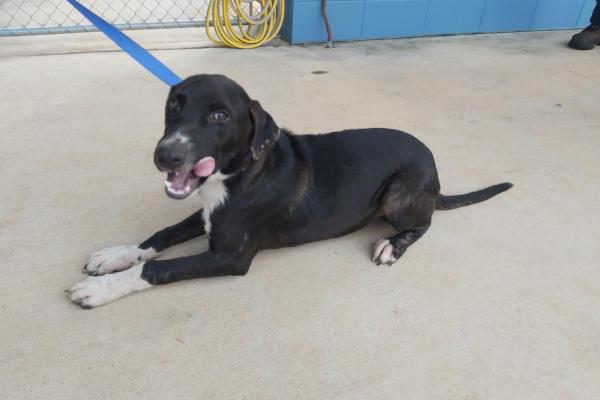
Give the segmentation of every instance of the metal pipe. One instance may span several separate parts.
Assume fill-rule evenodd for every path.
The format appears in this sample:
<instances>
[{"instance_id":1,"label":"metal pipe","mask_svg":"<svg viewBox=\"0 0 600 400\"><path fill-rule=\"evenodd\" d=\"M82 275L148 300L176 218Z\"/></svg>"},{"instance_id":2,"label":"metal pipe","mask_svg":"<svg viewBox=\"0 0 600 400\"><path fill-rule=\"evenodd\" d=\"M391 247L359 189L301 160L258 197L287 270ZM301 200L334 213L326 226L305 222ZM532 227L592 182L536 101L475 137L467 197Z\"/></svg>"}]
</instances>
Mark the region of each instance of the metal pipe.
<instances>
[{"instance_id":1,"label":"metal pipe","mask_svg":"<svg viewBox=\"0 0 600 400\"><path fill-rule=\"evenodd\" d=\"M326 47L328 48L332 48L333 46L333 36L332 32L327 13L327 0L321 0L322 5L321 9L325 27L326 28L327 36L327 42Z\"/></svg>"}]
</instances>

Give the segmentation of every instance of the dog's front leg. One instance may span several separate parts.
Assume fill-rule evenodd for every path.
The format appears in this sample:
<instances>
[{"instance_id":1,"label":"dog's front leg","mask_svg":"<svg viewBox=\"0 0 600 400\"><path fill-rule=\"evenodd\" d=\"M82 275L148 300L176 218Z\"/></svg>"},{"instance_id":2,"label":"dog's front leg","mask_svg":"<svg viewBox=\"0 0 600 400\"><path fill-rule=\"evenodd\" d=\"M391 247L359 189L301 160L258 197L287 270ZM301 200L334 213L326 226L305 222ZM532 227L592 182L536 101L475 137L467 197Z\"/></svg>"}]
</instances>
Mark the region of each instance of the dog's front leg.
<instances>
[{"instance_id":1,"label":"dog's front leg","mask_svg":"<svg viewBox=\"0 0 600 400\"><path fill-rule=\"evenodd\" d=\"M156 257L165 249L175 245L205 234L204 221L202 215L202 209L184 220L176 224L157 232L139 245L128 245L116 246L103 249L92 254L89 260L84 267L84 272L90 275L101 275L124 270L142 262L147 261Z\"/></svg>"},{"instance_id":2,"label":"dog's front leg","mask_svg":"<svg viewBox=\"0 0 600 400\"><path fill-rule=\"evenodd\" d=\"M96 307L116 300L131 293L147 289L156 285L165 284L188 279L229 275L242 275L247 272L255 252L246 250L239 252L226 254L209 251L198 255L168 260L154 260L139 264L125 271L94 277L89 277L75 285L67 291L67 295L73 302L86 309Z\"/></svg>"},{"instance_id":3,"label":"dog's front leg","mask_svg":"<svg viewBox=\"0 0 600 400\"><path fill-rule=\"evenodd\" d=\"M248 271L252 257L247 254L228 255L215 253L209 251L198 255L167 260L157 260L146 262L140 275L143 279L153 285L159 285L171 283L183 280L231 275L244 275Z\"/></svg>"}]
</instances>

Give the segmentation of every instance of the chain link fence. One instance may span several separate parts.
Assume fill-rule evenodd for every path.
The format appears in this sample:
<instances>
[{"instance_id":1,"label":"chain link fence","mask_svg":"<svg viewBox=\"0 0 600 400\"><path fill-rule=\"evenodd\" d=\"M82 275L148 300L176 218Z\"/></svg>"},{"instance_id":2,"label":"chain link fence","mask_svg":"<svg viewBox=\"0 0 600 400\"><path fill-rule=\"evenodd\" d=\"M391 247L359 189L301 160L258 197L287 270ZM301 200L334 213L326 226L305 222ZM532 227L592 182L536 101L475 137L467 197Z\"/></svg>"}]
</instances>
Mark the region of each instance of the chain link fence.
<instances>
[{"instance_id":1,"label":"chain link fence","mask_svg":"<svg viewBox=\"0 0 600 400\"><path fill-rule=\"evenodd\" d=\"M203 26L208 5L208 0L173 0L135 1L121 0L114 1L108 0L86 0L81 3L121 29L140 29ZM28 35L92 31L96 30L84 17L67 2L62 0L0 0L0 36Z\"/></svg>"}]
</instances>

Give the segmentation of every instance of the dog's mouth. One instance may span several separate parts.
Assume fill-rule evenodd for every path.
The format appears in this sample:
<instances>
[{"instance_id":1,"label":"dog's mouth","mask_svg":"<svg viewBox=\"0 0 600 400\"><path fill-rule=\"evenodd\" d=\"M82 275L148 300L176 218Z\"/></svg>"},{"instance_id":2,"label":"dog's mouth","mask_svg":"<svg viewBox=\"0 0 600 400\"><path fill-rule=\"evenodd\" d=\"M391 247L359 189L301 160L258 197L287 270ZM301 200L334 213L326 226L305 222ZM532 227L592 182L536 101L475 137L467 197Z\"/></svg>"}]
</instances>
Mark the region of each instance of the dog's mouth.
<instances>
[{"instance_id":1,"label":"dog's mouth","mask_svg":"<svg viewBox=\"0 0 600 400\"><path fill-rule=\"evenodd\" d=\"M191 168L189 166L185 166L175 171L168 173L165 183L165 191L168 196L175 199L183 199L189 196L199 185L202 180L214 173L216 164L214 158L210 157L204 157Z\"/></svg>"}]
</instances>

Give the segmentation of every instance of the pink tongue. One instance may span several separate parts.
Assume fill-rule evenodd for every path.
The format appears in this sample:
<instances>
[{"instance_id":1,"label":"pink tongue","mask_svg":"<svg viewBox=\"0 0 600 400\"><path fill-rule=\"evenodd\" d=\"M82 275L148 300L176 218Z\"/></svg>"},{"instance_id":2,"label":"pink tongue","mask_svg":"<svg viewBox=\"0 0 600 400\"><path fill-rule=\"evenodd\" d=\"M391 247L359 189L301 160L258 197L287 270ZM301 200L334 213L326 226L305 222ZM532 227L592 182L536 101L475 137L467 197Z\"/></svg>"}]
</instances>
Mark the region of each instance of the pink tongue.
<instances>
[{"instance_id":1,"label":"pink tongue","mask_svg":"<svg viewBox=\"0 0 600 400\"><path fill-rule=\"evenodd\" d=\"M199 177L206 177L210 175L214 172L215 168L215 159L211 157L205 157L196 163L193 169L195 175Z\"/></svg>"}]
</instances>

